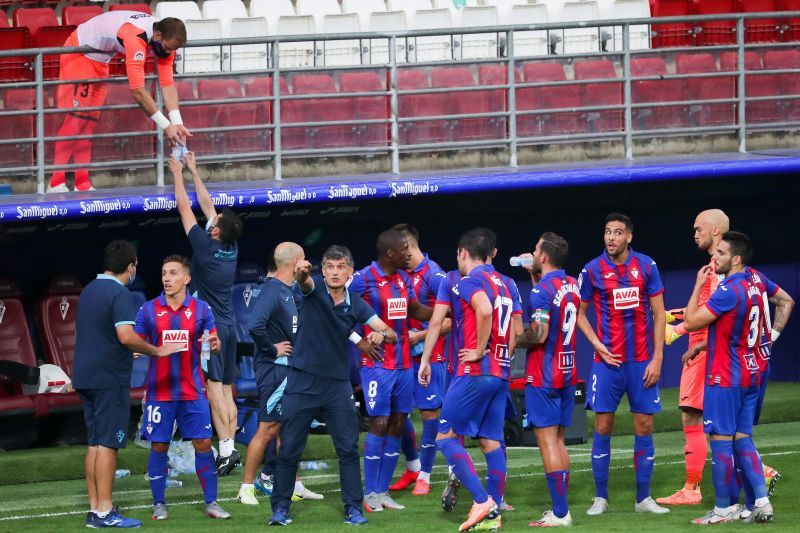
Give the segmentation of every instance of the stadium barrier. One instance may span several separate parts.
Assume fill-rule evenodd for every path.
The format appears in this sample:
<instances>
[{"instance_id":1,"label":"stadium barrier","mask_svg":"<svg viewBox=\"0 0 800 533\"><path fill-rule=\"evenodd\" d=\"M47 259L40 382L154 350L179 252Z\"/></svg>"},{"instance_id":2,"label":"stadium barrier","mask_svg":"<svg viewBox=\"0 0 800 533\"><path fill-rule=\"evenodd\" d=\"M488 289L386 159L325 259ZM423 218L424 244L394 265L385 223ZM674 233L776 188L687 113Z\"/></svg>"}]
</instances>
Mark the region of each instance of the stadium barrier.
<instances>
[{"instance_id":1,"label":"stadium barrier","mask_svg":"<svg viewBox=\"0 0 800 533\"><path fill-rule=\"evenodd\" d=\"M274 179L282 179L282 161L287 158L318 158L353 155L382 155L390 157L392 174L401 172L401 153L496 148L507 149L508 167L515 167L520 146L575 142L622 141L627 159L633 159L634 140L657 137L724 134L737 135L739 152L747 152L748 133L791 130L800 124L800 68L776 68L772 61L795 67L796 43L774 42L745 42L745 26L755 19L775 19L776 13L739 14L596 21L513 26L374 33L256 37L192 41L186 47L219 48L220 71L178 74L175 81L267 77L267 94L181 100L185 119L234 105L266 109L266 119L247 124L194 126L186 120L196 139L210 138L217 150L199 154L199 163L225 163L234 161L271 162ZM31 58L32 80L0 83L0 91L33 90L33 109L3 108L0 121L17 118L35 121L28 135L16 136L13 127L0 127L0 149L22 152L22 164L8 165L21 158L5 157L0 175L36 175L37 193L45 192L45 174L54 170L152 168L155 164L155 185L164 186L165 146L161 130L121 131L60 139L92 139L95 143L113 141L112 151L137 138L150 139L150 156L57 166L48 163L50 146L58 137L47 131L57 129L64 111L45 105L59 80L44 75L55 54L91 50L84 47L0 50L0 63L22 57ZM689 48L631 49L631 28L647 26L651 40L657 37L652 28L689 23L695 28L722 20L736 25L723 43ZM313 92L288 92L287 77L374 71L384 73L385 85L379 90L327 92L331 85ZM314 105L330 111L348 99L385 98L386 114L378 118L337 117L332 120L283 120L282 114ZM473 85L431 86L426 68L503 66L501 83L478 82ZM373 64L367 51L361 54L362 65L324 66L325 43L357 40L365 51L376 42L387 42L388 62ZM224 71L233 47L263 45L269 61L267 69ZM497 34L497 57L462 60L459 49L466 35ZM426 37L449 36L451 61L414 62L413 52ZM281 45L313 42L315 67L281 69ZM597 50L575 53L553 53L572 30L597 29ZM441 101L455 94L463 104L480 94L491 102L503 98L502 108L457 113ZM324 129L365 130L384 128L372 142L345 146L335 132L326 139ZM536 31L546 36L548 55L517 55L514 48ZM476 121L483 125L492 120L496 134L468 140L436 132L473 127ZM568 79L563 68L610 60L614 75L591 72ZM710 64L692 67L690 57L683 73L671 74L666 66L697 53L712 54ZM249 132L267 132L234 152L218 139L239 137ZM421 87L402 88L402 74L415 70L422 73ZM92 108L105 111L137 110L133 102ZM730 91L715 91L715 78L728 81ZM786 12L780 18L800 18L800 12ZM159 90L155 89L157 105L163 104ZM622 50L606 51L620 43ZM156 75L146 78L157 86ZM110 79L124 83L124 76Z\"/></svg>"}]
</instances>

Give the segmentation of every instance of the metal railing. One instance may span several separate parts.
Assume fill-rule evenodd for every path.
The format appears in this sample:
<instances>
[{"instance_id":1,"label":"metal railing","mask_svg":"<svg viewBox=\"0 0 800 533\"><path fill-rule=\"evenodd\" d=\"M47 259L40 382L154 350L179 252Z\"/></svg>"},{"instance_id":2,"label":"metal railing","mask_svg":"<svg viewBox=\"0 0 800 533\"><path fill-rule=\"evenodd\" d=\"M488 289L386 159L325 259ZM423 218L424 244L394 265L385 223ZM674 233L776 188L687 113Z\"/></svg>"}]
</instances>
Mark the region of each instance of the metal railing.
<instances>
[{"instance_id":1,"label":"metal railing","mask_svg":"<svg viewBox=\"0 0 800 533\"><path fill-rule=\"evenodd\" d=\"M264 132L249 143L250 149L198 155L199 163L246 161L272 163L274 179L281 180L283 158L379 154L389 156L393 173L399 173L401 152L502 148L508 151L508 166L516 167L520 145L615 140L623 142L626 158L633 158L634 140L668 135L737 134L739 152L746 152L748 132L797 128L800 122L791 116L756 123L748 122L747 107L772 102L786 109L800 94L748 96L748 86L760 76L795 75L800 81L800 68L745 70L745 52L797 48L797 44L779 42L745 43L746 21L757 19L800 19L800 12L619 20L399 32L238 38L187 42L187 47L220 47L220 71L177 74L175 80L227 78L267 78L271 94L219 99L187 100L180 102L187 125L195 136L210 135L213 139ZM32 109L2 109L0 122L8 117L34 117L34 135L0 136L0 151L10 145L36 157L30 165L0 166L0 175L36 175L38 193L44 193L46 173L54 170L156 168L156 185L164 185L164 136L154 128L142 131L63 136L45 133L49 117L60 117L71 110L47 107L48 89L64 83L44 77L45 55L91 51L88 47L0 51L0 59L24 56L31 57L32 81L0 83L0 89L34 89L35 103ZM736 42L691 48L631 49L631 28L646 26L652 38L653 27L688 22L695 28L716 21L734 21ZM152 157L58 165L46 162L47 146L58 140L119 140L122 144L139 137L153 139ZM504 83L400 90L400 70L454 66L504 66ZM671 58L674 54L696 52L736 52L736 70L678 74L632 76L631 61L640 57ZM382 72L385 83L380 91L287 94L280 81L299 74L352 72L361 70ZM285 116L294 103L327 100L369 98L386 98L386 116L367 119L348 118L330 121L295 121ZM311 42L315 51L333 41L359 41L361 64L282 69L280 44ZM735 89L729 97L648 101L636 98L635 89L643 83L718 78L732 82ZM521 80L521 65L555 60L566 66L582 60L611 60L615 66L615 78L538 81ZM606 84L620 88L619 103L545 108L538 106L521 108L520 99L540 89L592 90ZM413 97L442 95L487 96L492 99L502 98L502 106L492 105L490 110L422 116L403 109ZM378 126L385 127L385 142L375 145L285 146L293 130L303 130L312 141L321 128L352 128L354 132ZM265 106L269 120L240 125L195 127L187 118L193 107L208 113L233 105ZM501 134L488 138L473 139L445 138L409 143L409 129L434 122L452 130L467 120L492 122ZM222 71L237 45L265 45L269 67L246 71ZM448 36L451 43L451 61L409 62L418 37ZM495 34L498 57L457 59L463 35ZM555 53L566 44L567 30L597 31L597 49L570 53ZM514 46L532 32L545 32L548 55L517 55ZM677 107L685 119L669 127L645 127L647 116ZM729 122L702 124L692 118L697 112L716 106L730 106ZM547 126L564 115L591 124L591 128L560 131ZM369 44L385 40L389 57L387 63L369 64ZM603 115L617 117L618 126L599 132L595 124ZM81 110L119 111L138 108L132 103L85 108ZM608 43L615 43L618 29L621 33L622 51L606 51ZM69 80L69 84L98 82L107 80ZM163 105L160 90L154 91L158 106ZM157 76L150 74L145 79L158 85ZM125 82L125 76L109 80ZM398 50L406 52L398 59Z\"/></svg>"}]
</instances>

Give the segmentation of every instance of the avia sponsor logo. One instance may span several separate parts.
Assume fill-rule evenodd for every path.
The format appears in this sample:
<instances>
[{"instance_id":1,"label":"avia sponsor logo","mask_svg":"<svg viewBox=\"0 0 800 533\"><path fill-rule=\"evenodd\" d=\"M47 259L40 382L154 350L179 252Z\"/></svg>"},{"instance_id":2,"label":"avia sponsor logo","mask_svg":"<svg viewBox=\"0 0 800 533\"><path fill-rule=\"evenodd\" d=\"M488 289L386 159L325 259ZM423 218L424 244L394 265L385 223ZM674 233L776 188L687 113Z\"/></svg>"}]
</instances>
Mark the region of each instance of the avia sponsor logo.
<instances>
[{"instance_id":1,"label":"avia sponsor logo","mask_svg":"<svg viewBox=\"0 0 800 533\"><path fill-rule=\"evenodd\" d=\"M352 199L368 196L374 196L378 193L376 187L371 187L365 184L360 186L350 186L346 184L341 184L343 185L329 187L328 192L328 199L339 199L343 198Z\"/></svg>"},{"instance_id":2,"label":"avia sponsor logo","mask_svg":"<svg viewBox=\"0 0 800 533\"><path fill-rule=\"evenodd\" d=\"M580 295L580 291L579 286L573 283L566 283L561 286L557 292L553 300L553 304L559 307L563 299L566 295L571 293L576 295L578 298Z\"/></svg>"},{"instance_id":3,"label":"avia sponsor logo","mask_svg":"<svg viewBox=\"0 0 800 533\"><path fill-rule=\"evenodd\" d=\"M106 214L117 211L129 210L131 206L129 202L124 202L118 199L116 200L95 200L88 202L80 201L80 214L97 213L102 213Z\"/></svg>"},{"instance_id":4,"label":"avia sponsor logo","mask_svg":"<svg viewBox=\"0 0 800 533\"><path fill-rule=\"evenodd\" d=\"M144 197L143 202L143 211L165 211L172 210L177 208L177 201L163 196L154 198Z\"/></svg>"},{"instance_id":5,"label":"avia sponsor logo","mask_svg":"<svg viewBox=\"0 0 800 533\"><path fill-rule=\"evenodd\" d=\"M267 204L278 203L294 203L298 201L303 201L315 199L318 194L316 192L307 190L305 187L294 192L288 189L281 189L277 190L267 189Z\"/></svg>"},{"instance_id":6,"label":"avia sponsor logo","mask_svg":"<svg viewBox=\"0 0 800 533\"><path fill-rule=\"evenodd\" d=\"M189 330L162 330L162 345L177 345L181 351L187 351L189 348Z\"/></svg>"},{"instance_id":7,"label":"avia sponsor logo","mask_svg":"<svg viewBox=\"0 0 800 533\"><path fill-rule=\"evenodd\" d=\"M67 207L59 207L56 205L31 205L29 206L17 206L17 219L27 219L36 218L43 219L67 215L68 211Z\"/></svg>"},{"instance_id":8,"label":"avia sponsor logo","mask_svg":"<svg viewBox=\"0 0 800 533\"><path fill-rule=\"evenodd\" d=\"M618 310L631 309L639 306L639 287L631 287L625 288L613 289L613 294L614 308Z\"/></svg>"},{"instance_id":9,"label":"avia sponsor logo","mask_svg":"<svg viewBox=\"0 0 800 533\"><path fill-rule=\"evenodd\" d=\"M387 316L389 320L403 320L407 318L407 311L408 303L406 298L389 298L387 301Z\"/></svg>"},{"instance_id":10,"label":"avia sponsor logo","mask_svg":"<svg viewBox=\"0 0 800 533\"><path fill-rule=\"evenodd\" d=\"M390 183L392 192L391 192L390 197L392 198L400 196L415 196L421 194L430 194L435 193L439 190L439 186L426 181L423 183L416 183L408 181L400 183L392 182Z\"/></svg>"},{"instance_id":11,"label":"avia sponsor logo","mask_svg":"<svg viewBox=\"0 0 800 533\"><path fill-rule=\"evenodd\" d=\"M213 206L233 207L236 203L236 197L223 192L219 192L221 193L216 193L212 200Z\"/></svg>"}]
</instances>

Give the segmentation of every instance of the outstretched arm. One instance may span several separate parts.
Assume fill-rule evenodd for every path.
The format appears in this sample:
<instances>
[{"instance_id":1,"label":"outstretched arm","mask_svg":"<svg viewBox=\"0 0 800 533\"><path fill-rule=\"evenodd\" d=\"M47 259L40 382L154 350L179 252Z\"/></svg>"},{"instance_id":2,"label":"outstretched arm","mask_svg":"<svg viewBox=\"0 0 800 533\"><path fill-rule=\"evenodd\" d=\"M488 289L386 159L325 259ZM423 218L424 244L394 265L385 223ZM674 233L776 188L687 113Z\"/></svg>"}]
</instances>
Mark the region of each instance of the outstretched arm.
<instances>
[{"instance_id":1,"label":"outstretched arm","mask_svg":"<svg viewBox=\"0 0 800 533\"><path fill-rule=\"evenodd\" d=\"M188 152L185 156L186 165L192 176L199 205L205 217L210 220L216 217L217 213L207 189L201 179L197 170L195 156L194 152Z\"/></svg>"},{"instance_id":2,"label":"outstretched arm","mask_svg":"<svg viewBox=\"0 0 800 533\"><path fill-rule=\"evenodd\" d=\"M191 228L198 224L191 207L191 203L186 190L182 174L183 164L171 157L168 161L169 167L173 175L175 187L175 194L178 212L179 212L185 233L188 235Z\"/></svg>"}]
</instances>

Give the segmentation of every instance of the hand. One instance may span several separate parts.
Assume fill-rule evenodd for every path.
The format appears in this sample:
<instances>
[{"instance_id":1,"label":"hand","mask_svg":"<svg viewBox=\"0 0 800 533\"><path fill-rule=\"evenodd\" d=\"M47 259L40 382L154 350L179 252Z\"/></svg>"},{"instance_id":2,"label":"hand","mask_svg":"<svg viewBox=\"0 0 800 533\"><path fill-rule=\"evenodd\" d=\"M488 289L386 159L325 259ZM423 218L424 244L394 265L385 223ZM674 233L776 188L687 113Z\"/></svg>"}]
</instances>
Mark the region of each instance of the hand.
<instances>
[{"instance_id":1,"label":"hand","mask_svg":"<svg viewBox=\"0 0 800 533\"><path fill-rule=\"evenodd\" d=\"M182 125L171 125L164 129L164 135L171 145L179 144L185 146L187 137L192 136L188 129Z\"/></svg>"},{"instance_id":2,"label":"hand","mask_svg":"<svg viewBox=\"0 0 800 533\"><path fill-rule=\"evenodd\" d=\"M698 272L696 282L697 285L701 285L705 283L708 277L714 273L711 265L707 264L702 267Z\"/></svg>"},{"instance_id":3,"label":"hand","mask_svg":"<svg viewBox=\"0 0 800 533\"><path fill-rule=\"evenodd\" d=\"M605 363L615 367L620 367L622 361L622 357L616 354L612 354L603 344L595 347L595 351Z\"/></svg>"},{"instance_id":4,"label":"hand","mask_svg":"<svg viewBox=\"0 0 800 533\"><path fill-rule=\"evenodd\" d=\"M292 344L288 341L284 341L274 344L277 351L277 357L290 356L292 353Z\"/></svg>"},{"instance_id":5,"label":"hand","mask_svg":"<svg viewBox=\"0 0 800 533\"><path fill-rule=\"evenodd\" d=\"M526 252L517 256L523 259L527 258L533 261L533 255L530 253ZM534 274L533 265L532 262L530 266L528 266L524 264L522 265L525 270L529 272L533 277Z\"/></svg>"},{"instance_id":6,"label":"hand","mask_svg":"<svg viewBox=\"0 0 800 533\"><path fill-rule=\"evenodd\" d=\"M133 359L137 359L143 356L143 354L134 352L132 355L133 355Z\"/></svg>"},{"instance_id":7,"label":"hand","mask_svg":"<svg viewBox=\"0 0 800 533\"><path fill-rule=\"evenodd\" d=\"M694 348L691 348L683 354L681 358L682 364L686 366L690 366L690 363L699 355L699 351L695 350Z\"/></svg>"},{"instance_id":8,"label":"hand","mask_svg":"<svg viewBox=\"0 0 800 533\"><path fill-rule=\"evenodd\" d=\"M420 342L424 342L426 337L427 330L423 330L419 331L409 331L409 344L412 346Z\"/></svg>"},{"instance_id":9,"label":"hand","mask_svg":"<svg viewBox=\"0 0 800 533\"><path fill-rule=\"evenodd\" d=\"M219 353L221 348L221 342L218 335L216 333L212 333L208 335L208 339L210 351L215 353Z\"/></svg>"},{"instance_id":10,"label":"hand","mask_svg":"<svg viewBox=\"0 0 800 533\"><path fill-rule=\"evenodd\" d=\"M418 381L420 385L426 387L430 384L431 369L430 364L423 360L420 363L418 374Z\"/></svg>"},{"instance_id":11,"label":"hand","mask_svg":"<svg viewBox=\"0 0 800 533\"><path fill-rule=\"evenodd\" d=\"M481 360L488 351L489 350L484 350L484 354L480 354L474 349L461 349L458 354L459 360L462 363L476 362Z\"/></svg>"},{"instance_id":12,"label":"hand","mask_svg":"<svg viewBox=\"0 0 800 533\"><path fill-rule=\"evenodd\" d=\"M357 348L374 362L383 362L383 350L381 346L373 344L366 339L362 338L363 339L356 344Z\"/></svg>"},{"instance_id":13,"label":"hand","mask_svg":"<svg viewBox=\"0 0 800 533\"><path fill-rule=\"evenodd\" d=\"M195 154L193 151L189 151L183 156L183 161L192 174L197 174L197 170Z\"/></svg>"},{"instance_id":14,"label":"hand","mask_svg":"<svg viewBox=\"0 0 800 533\"><path fill-rule=\"evenodd\" d=\"M646 389L651 387L657 384L660 377L661 371L661 361L654 359L653 358L647 366L643 377L644 385Z\"/></svg>"},{"instance_id":15,"label":"hand","mask_svg":"<svg viewBox=\"0 0 800 533\"><path fill-rule=\"evenodd\" d=\"M367 342L374 346L378 346L382 345L385 341L384 335L377 331L371 331L366 337Z\"/></svg>"},{"instance_id":16,"label":"hand","mask_svg":"<svg viewBox=\"0 0 800 533\"><path fill-rule=\"evenodd\" d=\"M169 157L168 161L168 165L176 181L178 180L182 180L183 163L171 157Z\"/></svg>"},{"instance_id":17,"label":"hand","mask_svg":"<svg viewBox=\"0 0 800 533\"><path fill-rule=\"evenodd\" d=\"M158 347L157 346L155 355L158 357L163 357L171 355L175 353L181 352L183 350L179 344L172 344L168 343Z\"/></svg>"},{"instance_id":18,"label":"hand","mask_svg":"<svg viewBox=\"0 0 800 533\"><path fill-rule=\"evenodd\" d=\"M310 274L312 265L309 261L305 260L299 260L295 266L295 272L294 270L295 279L299 281L303 281L308 278Z\"/></svg>"}]
</instances>

